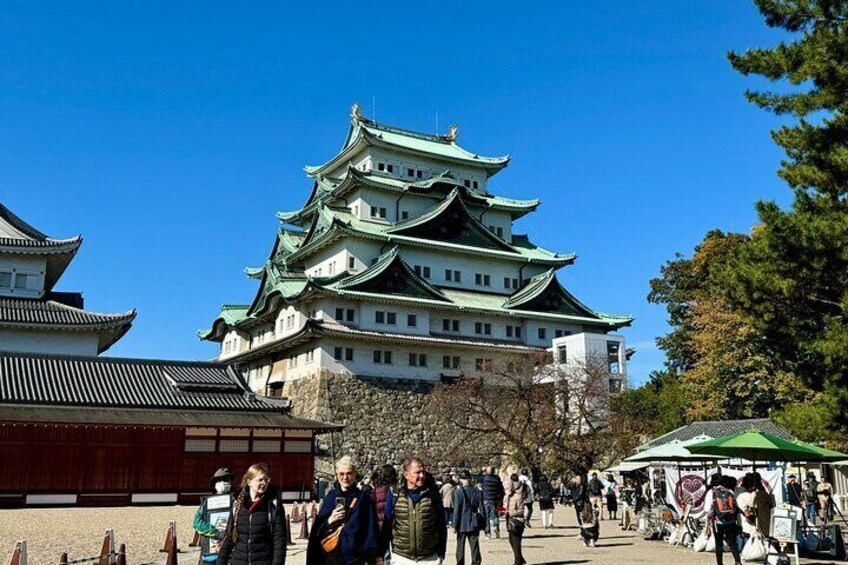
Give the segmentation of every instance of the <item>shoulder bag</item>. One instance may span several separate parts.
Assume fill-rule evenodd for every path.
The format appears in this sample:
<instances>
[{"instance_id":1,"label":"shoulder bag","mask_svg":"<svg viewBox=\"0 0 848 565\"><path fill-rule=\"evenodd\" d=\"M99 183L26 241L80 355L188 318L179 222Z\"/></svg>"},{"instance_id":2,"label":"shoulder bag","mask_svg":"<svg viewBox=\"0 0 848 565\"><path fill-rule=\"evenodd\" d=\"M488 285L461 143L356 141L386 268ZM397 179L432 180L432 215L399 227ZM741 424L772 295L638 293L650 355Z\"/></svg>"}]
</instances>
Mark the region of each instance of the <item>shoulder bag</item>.
<instances>
[{"instance_id":1,"label":"shoulder bag","mask_svg":"<svg viewBox=\"0 0 848 565\"><path fill-rule=\"evenodd\" d=\"M321 540L321 546L326 553L332 553L338 546L343 528L346 522L350 518L353 509L359 499L355 497L352 501L344 520L338 527Z\"/></svg>"}]
</instances>

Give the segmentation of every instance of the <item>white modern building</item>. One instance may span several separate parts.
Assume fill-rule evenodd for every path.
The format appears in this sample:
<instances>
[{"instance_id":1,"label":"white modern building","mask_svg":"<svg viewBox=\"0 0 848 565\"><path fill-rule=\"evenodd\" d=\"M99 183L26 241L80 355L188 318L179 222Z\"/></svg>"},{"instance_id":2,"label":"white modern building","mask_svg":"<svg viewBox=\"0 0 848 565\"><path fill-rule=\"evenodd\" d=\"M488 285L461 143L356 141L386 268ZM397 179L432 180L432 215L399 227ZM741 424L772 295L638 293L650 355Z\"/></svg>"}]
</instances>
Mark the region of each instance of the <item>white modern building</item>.
<instances>
[{"instance_id":1,"label":"white modern building","mask_svg":"<svg viewBox=\"0 0 848 565\"><path fill-rule=\"evenodd\" d=\"M620 335L585 332L554 338L550 351L553 363L543 368L540 382L556 384L557 395L556 400L558 409L573 430L587 431L596 425L604 424L608 419L610 400L627 388L627 362L633 351L626 350L624 338Z\"/></svg>"},{"instance_id":2,"label":"white modern building","mask_svg":"<svg viewBox=\"0 0 848 565\"><path fill-rule=\"evenodd\" d=\"M591 344L595 340L620 342L607 334L631 323L632 317L601 314L581 303L558 282L555 272L574 263L576 256L544 250L513 229L515 221L536 210L540 201L502 198L493 193L495 175L509 164L509 157L485 157L458 146L456 126L443 136L408 131L368 120L354 105L349 131L340 152L322 165L305 168L313 186L303 207L293 212L278 213L280 225L265 265L245 271L258 285L251 303L223 305L211 328L200 332L200 338L221 343L219 359L239 365L253 390L279 396L286 383L324 372L439 382L481 369L500 356L548 350L556 338L580 334Z\"/></svg>"},{"instance_id":3,"label":"white modern building","mask_svg":"<svg viewBox=\"0 0 848 565\"><path fill-rule=\"evenodd\" d=\"M102 314L84 310L83 295L78 292L56 292L54 287L76 254L82 242L81 236L67 239L52 239L34 228L0 204L0 352L17 352L95 356L106 350L129 330L136 314L134 310L119 314Z\"/></svg>"}]
</instances>

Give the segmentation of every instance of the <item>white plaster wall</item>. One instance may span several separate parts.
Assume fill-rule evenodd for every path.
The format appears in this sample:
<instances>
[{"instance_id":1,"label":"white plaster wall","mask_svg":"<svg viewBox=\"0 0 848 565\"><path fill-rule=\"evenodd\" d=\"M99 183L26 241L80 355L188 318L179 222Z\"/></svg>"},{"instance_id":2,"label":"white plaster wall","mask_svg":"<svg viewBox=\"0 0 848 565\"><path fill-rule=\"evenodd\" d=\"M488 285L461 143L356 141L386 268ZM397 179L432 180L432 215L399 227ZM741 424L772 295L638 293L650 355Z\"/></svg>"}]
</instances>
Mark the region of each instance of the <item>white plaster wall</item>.
<instances>
[{"instance_id":1,"label":"white plaster wall","mask_svg":"<svg viewBox=\"0 0 848 565\"><path fill-rule=\"evenodd\" d=\"M488 257L461 256L453 254L447 254L437 250L432 251L421 248L402 248L401 253L402 258L410 265L430 266L431 270L430 282L435 285L467 290L484 291L506 295L513 294L514 290L504 288L503 277L519 278L520 263ZM475 285L475 273L489 274L491 278L491 287ZM446 280L445 272L448 268L452 270L461 270L462 283L458 283Z\"/></svg>"},{"instance_id":2,"label":"white plaster wall","mask_svg":"<svg viewBox=\"0 0 848 565\"><path fill-rule=\"evenodd\" d=\"M368 303L362 303L359 308L360 318L359 325L360 329L404 334L423 335L429 335L430 331L429 311L422 308L413 308L403 305ZM396 324L379 324L375 322L376 311L391 312L396 313ZM416 326L408 326L408 314L412 314L417 317Z\"/></svg>"},{"instance_id":3,"label":"white plaster wall","mask_svg":"<svg viewBox=\"0 0 848 565\"><path fill-rule=\"evenodd\" d=\"M0 254L0 271L20 273L28 275L27 286L25 290L12 288L10 289L0 289L0 295L5 296L38 297L42 296L44 292L44 278L46 270L46 259L35 256L27 256L7 254Z\"/></svg>"},{"instance_id":4,"label":"white plaster wall","mask_svg":"<svg viewBox=\"0 0 848 565\"><path fill-rule=\"evenodd\" d=\"M88 356L96 356L98 352L98 335L94 333L81 332L41 331L0 329L0 351L28 352L50 354L64 354Z\"/></svg>"}]
</instances>

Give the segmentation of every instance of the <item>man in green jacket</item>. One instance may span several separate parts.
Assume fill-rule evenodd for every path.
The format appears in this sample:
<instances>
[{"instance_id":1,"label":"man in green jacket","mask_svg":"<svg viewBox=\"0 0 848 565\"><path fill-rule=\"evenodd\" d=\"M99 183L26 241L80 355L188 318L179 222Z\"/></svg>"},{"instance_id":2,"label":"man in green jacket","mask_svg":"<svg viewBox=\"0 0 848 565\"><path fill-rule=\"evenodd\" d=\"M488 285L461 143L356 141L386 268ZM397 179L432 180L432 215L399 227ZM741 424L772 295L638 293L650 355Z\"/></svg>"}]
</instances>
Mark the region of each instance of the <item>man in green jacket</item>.
<instances>
[{"instance_id":1,"label":"man in green jacket","mask_svg":"<svg viewBox=\"0 0 848 565\"><path fill-rule=\"evenodd\" d=\"M421 459L414 457L404 462L404 476L405 484L399 489L392 514L392 565L438 565L445 558L447 539L447 528L442 501L434 482L427 480L428 476Z\"/></svg>"}]
</instances>

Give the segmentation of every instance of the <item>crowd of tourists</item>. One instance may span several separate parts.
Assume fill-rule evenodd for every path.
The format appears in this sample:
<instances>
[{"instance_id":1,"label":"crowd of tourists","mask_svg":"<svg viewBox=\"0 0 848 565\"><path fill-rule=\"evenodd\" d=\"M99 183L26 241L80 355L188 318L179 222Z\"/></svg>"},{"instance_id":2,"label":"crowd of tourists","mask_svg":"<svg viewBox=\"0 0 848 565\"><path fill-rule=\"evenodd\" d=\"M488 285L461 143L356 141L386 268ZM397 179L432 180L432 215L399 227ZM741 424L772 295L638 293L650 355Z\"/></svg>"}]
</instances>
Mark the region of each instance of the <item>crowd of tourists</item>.
<instances>
[{"instance_id":1,"label":"crowd of tourists","mask_svg":"<svg viewBox=\"0 0 848 565\"><path fill-rule=\"evenodd\" d=\"M503 482L492 466L474 475L468 470L438 479L426 471L424 462L415 456L403 462L400 478L394 466L386 465L362 478L353 461L345 456L335 463L335 482L327 492L319 494L320 502L308 540L306 565L438 565L444 561L449 531L456 536L456 564L464 565L467 545L472 565L481 565L480 537L501 538L503 527L513 553L513 565L525 565L521 543L538 500L542 529L553 528L553 509L555 500L574 505L583 545L594 546L598 539L602 505L605 500L609 516L614 519L616 508L607 497L616 485L592 475L585 485L579 476L554 486L544 474L534 483L527 470L512 474ZM205 499L195 514L194 528L205 538L201 554L202 561L224 565L282 565L285 561L287 541L286 519L279 491L272 485L270 471L266 465L257 462L248 469L238 486L234 488L234 474L227 469L219 469L209 483L216 494Z\"/></svg>"}]
</instances>

